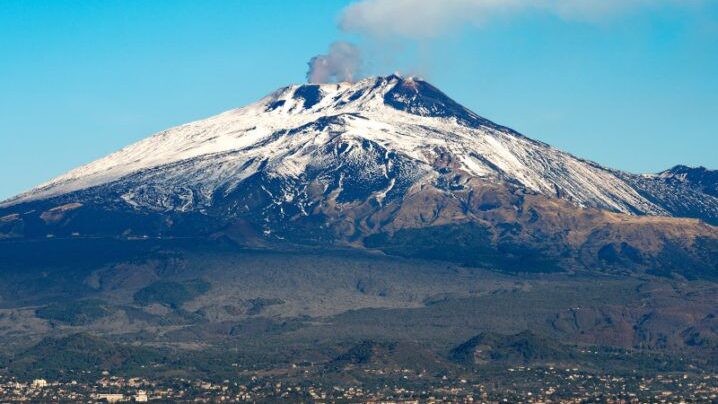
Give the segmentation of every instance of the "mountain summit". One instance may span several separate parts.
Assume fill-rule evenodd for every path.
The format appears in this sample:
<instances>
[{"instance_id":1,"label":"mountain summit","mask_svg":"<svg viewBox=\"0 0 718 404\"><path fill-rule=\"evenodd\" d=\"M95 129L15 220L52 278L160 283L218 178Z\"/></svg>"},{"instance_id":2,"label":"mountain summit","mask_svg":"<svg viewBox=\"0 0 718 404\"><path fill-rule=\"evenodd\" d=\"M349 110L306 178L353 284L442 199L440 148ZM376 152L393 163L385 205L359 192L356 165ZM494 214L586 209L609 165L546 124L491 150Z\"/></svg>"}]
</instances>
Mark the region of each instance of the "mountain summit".
<instances>
[{"instance_id":1,"label":"mountain summit","mask_svg":"<svg viewBox=\"0 0 718 404\"><path fill-rule=\"evenodd\" d=\"M116 192L127 204L139 208L186 211L211 205L214 198L238 189L244 181L258 174L293 182L313 176L315 172L330 170L342 174L345 187L338 192L345 200L353 187L359 186L373 193L360 196L382 199L395 188L446 179L456 188L470 177L504 182L549 196L557 196L580 206L637 214L669 214L667 210L641 194L615 172L564 153L485 119L463 107L425 81L392 75L387 77L369 78L353 84L295 85L280 89L256 103L209 118L163 131L106 157L72 171L6 202L4 206L79 192ZM287 189L279 198L285 200L295 199L298 195ZM448 179L445 170L455 171L458 176Z\"/></svg>"},{"instance_id":2,"label":"mountain summit","mask_svg":"<svg viewBox=\"0 0 718 404\"><path fill-rule=\"evenodd\" d=\"M575 250L589 241L614 262L613 250L626 252L650 247L656 254L666 243L650 244L650 239L677 239L681 245L695 239L715 236L714 229L699 222L665 221L667 216L695 217L714 224L718 222L718 198L710 192L715 175L702 172L700 182L682 170L654 175L635 175L608 169L535 141L475 114L423 80L392 75L349 83L287 86L250 105L164 131L54 179L0 205L0 230L4 237L110 235L128 237L149 236L231 234L241 242L252 244L281 241L313 242L380 248L403 231L472 224L482 230L472 243L492 249L481 254L490 255L507 246L533 244L529 251L540 250L543 236L559 237L552 248ZM595 235L595 227L622 228Z\"/></svg>"}]
</instances>

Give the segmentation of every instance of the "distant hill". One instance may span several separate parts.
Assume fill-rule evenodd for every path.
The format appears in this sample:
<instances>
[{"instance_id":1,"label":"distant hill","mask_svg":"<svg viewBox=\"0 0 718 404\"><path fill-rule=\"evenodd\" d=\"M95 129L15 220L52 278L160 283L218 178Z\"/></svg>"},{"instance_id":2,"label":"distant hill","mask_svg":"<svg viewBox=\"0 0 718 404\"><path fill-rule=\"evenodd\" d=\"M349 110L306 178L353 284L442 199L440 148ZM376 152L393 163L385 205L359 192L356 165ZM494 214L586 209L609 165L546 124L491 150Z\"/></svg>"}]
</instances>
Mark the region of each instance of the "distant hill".
<instances>
[{"instance_id":1,"label":"distant hill","mask_svg":"<svg viewBox=\"0 0 718 404\"><path fill-rule=\"evenodd\" d=\"M451 359L460 363L478 365L502 363L509 364L544 364L555 363L575 359L569 348L555 341L537 335L529 331L525 331L514 335L504 335L487 332L482 333L470 339L453 349L450 354Z\"/></svg>"}]
</instances>

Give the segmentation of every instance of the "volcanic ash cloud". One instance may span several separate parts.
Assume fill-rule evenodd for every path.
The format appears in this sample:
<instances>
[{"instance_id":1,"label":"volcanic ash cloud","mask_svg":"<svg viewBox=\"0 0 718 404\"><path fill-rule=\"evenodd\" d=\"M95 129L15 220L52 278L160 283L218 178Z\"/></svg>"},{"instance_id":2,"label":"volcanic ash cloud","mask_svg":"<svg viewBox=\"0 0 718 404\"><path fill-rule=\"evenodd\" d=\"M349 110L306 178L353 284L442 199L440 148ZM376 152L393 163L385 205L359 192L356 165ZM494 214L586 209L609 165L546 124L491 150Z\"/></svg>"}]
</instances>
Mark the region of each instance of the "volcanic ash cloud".
<instances>
[{"instance_id":1,"label":"volcanic ash cloud","mask_svg":"<svg viewBox=\"0 0 718 404\"><path fill-rule=\"evenodd\" d=\"M348 82L353 82L357 75L362 65L362 60L361 53L357 47L351 43L339 41L332 43L327 54L318 55L313 57L309 62L309 70L307 73L307 79L309 83Z\"/></svg>"}]
</instances>

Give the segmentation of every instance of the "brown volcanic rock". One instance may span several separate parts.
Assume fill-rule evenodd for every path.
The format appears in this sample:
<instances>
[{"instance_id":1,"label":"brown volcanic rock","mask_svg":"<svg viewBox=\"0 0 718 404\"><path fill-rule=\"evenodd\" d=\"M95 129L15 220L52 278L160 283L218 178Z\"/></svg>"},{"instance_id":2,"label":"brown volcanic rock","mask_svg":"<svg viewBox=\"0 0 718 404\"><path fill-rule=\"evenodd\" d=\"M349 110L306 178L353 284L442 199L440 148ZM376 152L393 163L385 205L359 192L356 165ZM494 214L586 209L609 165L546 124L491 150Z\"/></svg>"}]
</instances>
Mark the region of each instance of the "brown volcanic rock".
<instances>
[{"instance_id":1,"label":"brown volcanic rock","mask_svg":"<svg viewBox=\"0 0 718 404\"><path fill-rule=\"evenodd\" d=\"M353 228L363 236L366 246L401 255L422 255L420 249L402 251L396 247L397 234L404 238L410 233L420 233L432 229L469 227L482 230L485 234L466 245L450 237L462 237L457 234L445 234L447 247L453 244L468 249L489 249L500 255L518 247L541 252L543 259L559 261L564 269L598 269L611 271L648 270L663 274L674 273L691 276L716 276L718 272L718 229L695 219L648 216L634 216L609 212L591 208L579 208L563 200L528 193L505 186L470 180L464 190L451 191L425 186L418 190L410 190L404 199L379 208L367 218L354 216L366 213L360 210L343 209L337 218L328 217L332 220L375 225ZM465 264L482 264L479 260ZM415 239L416 247L423 241ZM350 237L358 238L356 232ZM425 242L442 241L430 239Z\"/></svg>"},{"instance_id":2,"label":"brown volcanic rock","mask_svg":"<svg viewBox=\"0 0 718 404\"><path fill-rule=\"evenodd\" d=\"M108 236L117 231L127 238L157 234L161 236L226 237L248 247L270 248L278 244L346 246L381 250L389 254L444 260L514 272L533 272L586 270L619 273L645 272L667 276L677 275L691 279L718 277L718 229L695 219L620 214L594 208L581 208L566 200L530 192L510 184L466 176L459 170L428 183L416 183L386 200L378 198L341 200L337 192L320 193L316 190L305 194L308 199L277 205L269 199L253 205L248 211L237 213L232 206L217 205L211 215L167 212L161 215L148 215L140 212L112 210L97 220L102 208L86 206L73 210L61 220L46 221L37 215L57 210L54 206L20 215L6 216L0 229L7 237L27 237L29 231L42 238L47 234L65 237L96 236L93 228L99 225ZM309 191L321 186L310 182ZM230 200L234 205L245 202ZM300 202L309 208L300 208Z\"/></svg>"}]
</instances>

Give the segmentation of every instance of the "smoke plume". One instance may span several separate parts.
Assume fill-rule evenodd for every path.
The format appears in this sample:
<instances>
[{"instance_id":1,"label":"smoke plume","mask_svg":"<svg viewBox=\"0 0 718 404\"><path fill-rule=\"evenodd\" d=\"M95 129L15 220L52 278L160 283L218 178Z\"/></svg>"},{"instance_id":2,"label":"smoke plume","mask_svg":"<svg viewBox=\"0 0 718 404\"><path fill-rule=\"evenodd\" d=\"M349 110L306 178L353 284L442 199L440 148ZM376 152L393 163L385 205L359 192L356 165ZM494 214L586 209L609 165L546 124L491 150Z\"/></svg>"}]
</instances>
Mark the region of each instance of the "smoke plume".
<instances>
[{"instance_id":1,"label":"smoke plume","mask_svg":"<svg viewBox=\"0 0 718 404\"><path fill-rule=\"evenodd\" d=\"M314 56L309 62L309 70L307 74L307 80L311 83L319 83L353 81L361 67L362 62L361 53L357 47L350 43L341 41L332 43L327 54Z\"/></svg>"},{"instance_id":2,"label":"smoke plume","mask_svg":"<svg viewBox=\"0 0 718 404\"><path fill-rule=\"evenodd\" d=\"M696 6L710 0L357 0L343 9L338 26L345 32L355 34L373 44L388 60L395 57L397 39L422 44L429 40L442 37L466 26L480 26L496 16L509 16L524 12L536 12L555 16L562 19L589 22L598 22L620 14L664 6L685 7ZM362 56L357 46L347 42L333 42L327 54L314 56L309 62L308 81L312 83L321 83L337 81L354 81L362 66Z\"/></svg>"}]
</instances>

